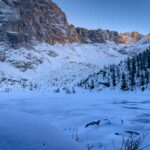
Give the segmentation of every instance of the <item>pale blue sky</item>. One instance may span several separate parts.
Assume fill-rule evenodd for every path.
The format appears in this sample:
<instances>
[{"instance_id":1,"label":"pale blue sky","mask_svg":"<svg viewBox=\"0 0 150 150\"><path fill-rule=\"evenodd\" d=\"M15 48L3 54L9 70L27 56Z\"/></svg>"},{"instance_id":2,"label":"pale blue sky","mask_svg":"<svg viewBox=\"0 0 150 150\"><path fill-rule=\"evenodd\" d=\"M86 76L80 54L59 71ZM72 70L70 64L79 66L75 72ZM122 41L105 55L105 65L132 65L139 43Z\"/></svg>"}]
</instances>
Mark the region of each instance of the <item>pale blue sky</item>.
<instances>
[{"instance_id":1,"label":"pale blue sky","mask_svg":"<svg viewBox=\"0 0 150 150\"><path fill-rule=\"evenodd\" d=\"M52 0L56 3L57 3L66 14L68 19L68 22L75 25L75 26L84 27L91 29L101 28L119 31L119 32L134 31L138 31L145 34L150 32L150 0Z\"/></svg>"}]
</instances>

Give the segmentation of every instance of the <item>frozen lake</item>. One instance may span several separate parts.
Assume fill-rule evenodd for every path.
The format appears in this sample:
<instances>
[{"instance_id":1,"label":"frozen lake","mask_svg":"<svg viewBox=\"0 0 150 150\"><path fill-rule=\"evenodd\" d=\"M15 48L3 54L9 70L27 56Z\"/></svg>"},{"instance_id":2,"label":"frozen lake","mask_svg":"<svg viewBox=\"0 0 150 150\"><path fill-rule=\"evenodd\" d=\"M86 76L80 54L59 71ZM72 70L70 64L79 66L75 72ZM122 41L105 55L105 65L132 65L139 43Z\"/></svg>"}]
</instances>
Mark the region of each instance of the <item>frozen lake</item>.
<instances>
[{"instance_id":1,"label":"frozen lake","mask_svg":"<svg viewBox=\"0 0 150 150\"><path fill-rule=\"evenodd\" d=\"M23 112L34 115L40 117L41 121L45 120L49 122L57 128L62 131L71 138L72 138L82 144L86 150L89 146L94 150L103 149L104 147L109 150L113 149L113 143L119 143L122 141L123 137L127 137L131 136L136 137L149 133L150 129L150 93L116 93L103 92L104 93L92 93L69 95L63 95L57 94L46 96L34 96L29 94L28 96L1 96L0 101L0 110L5 110L12 111ZM147 146L149 141L149 134L143 142L143 146ZM99 123L93 125L89 123L100 121ZM89 127L84 127L88 124L90 124ZM145 149L149 150L150 146ZM120 144L114 144L117 146Z\"/></svg>"}]
</instances>

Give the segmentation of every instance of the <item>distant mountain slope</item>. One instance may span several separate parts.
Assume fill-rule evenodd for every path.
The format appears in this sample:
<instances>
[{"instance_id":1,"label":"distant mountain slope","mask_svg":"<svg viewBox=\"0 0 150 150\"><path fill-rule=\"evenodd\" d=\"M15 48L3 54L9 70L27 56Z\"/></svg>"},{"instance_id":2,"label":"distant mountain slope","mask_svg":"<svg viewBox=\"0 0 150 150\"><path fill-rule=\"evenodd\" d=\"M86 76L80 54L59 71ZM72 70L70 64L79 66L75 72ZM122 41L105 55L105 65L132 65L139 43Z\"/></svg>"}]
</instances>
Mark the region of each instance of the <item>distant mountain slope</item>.
<instances>
[{"instance_id":1,"label":"distant mountain slope","mask_svg":"<svg viewBox=\"0 0 150 150\"><path fill-rule=\"evenodd\" d=\"M119 89L125 91L131 90L132 91L137 90L141 90L143 91L147 89L150 90L150 46L149 48L145 50L145 51L128 58L123 61L121 61L118 65L112 64L108 66L105 67L98 72L92 75L91 75L84 80L81 80L79 84L78 85L85 88L86 89L93 89L102 90L105 88L115 89Z\"/></svg>"}]
</instances>

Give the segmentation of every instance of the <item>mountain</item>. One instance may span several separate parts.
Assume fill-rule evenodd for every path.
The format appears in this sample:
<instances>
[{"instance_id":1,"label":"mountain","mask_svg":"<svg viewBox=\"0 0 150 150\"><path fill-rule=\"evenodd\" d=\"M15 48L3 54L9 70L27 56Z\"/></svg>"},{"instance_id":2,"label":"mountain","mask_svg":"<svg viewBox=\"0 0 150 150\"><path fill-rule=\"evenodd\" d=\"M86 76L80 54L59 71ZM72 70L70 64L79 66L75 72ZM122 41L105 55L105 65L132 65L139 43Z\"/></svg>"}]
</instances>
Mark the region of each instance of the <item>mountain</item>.
<instances>
[{"instance_id":1,"label":"mountain","mask_svg":"<svg viewBox=\"0 0 150 150\"><path fill-rule=\"evenodd\" d=\"M50 0L0 0L0 41L8 41L13 46L17 44L29 43L34 39L46 42L50 44L59 43L64 43L68 42L70 43L79 41L78 36L74 28L68 24L66 17L63 11L54 3Z\"/></svg>"},{"instance_id":2,"label":"mountain","mask_svg":"<svg viewBox=\"0 0 150 150\"><path fill-rule=\"evenodd\" d=\"M65 14L55 3L50 0L25 0L27 1L21 0L0 0L0 41L2 42L9 43L10 47L18 46L18 44L23 46L30 45L36 40L38 41L45 42L50 44L63 43L61 44L68 43L72 43L76 42L81 43L104 43L107 41L112 41L118 43L127 43L136 42L140 40L143 36L137 32L125 33L121 34L115 31L112 31L100 29L94 30L90 30L83 28L74 27L74 25L69 25Z\"/></svg>"},{"instance_id":3,"label":"mountain","mask_svg":"<svg viewBox=\"0 0 150 150\"><path fill-rule=\"evenodd\" d=\"M53 91L59 88L64 91L67 87L71 88L75 86L77 82L102 69L104 65L116 64L125 59L129 56L137 54L143 51L150 46L150 36L137 33L139 32L125 33L120 33L113 31L100 29L94 30L90 30L83 28L76 27L73 25L69 25L65 14L55 3L50 0L0 0L0 91L5 92L9 92L13 90L18 90L22 89L31 90L40 90Z\"/></svg>"}]
</instances>

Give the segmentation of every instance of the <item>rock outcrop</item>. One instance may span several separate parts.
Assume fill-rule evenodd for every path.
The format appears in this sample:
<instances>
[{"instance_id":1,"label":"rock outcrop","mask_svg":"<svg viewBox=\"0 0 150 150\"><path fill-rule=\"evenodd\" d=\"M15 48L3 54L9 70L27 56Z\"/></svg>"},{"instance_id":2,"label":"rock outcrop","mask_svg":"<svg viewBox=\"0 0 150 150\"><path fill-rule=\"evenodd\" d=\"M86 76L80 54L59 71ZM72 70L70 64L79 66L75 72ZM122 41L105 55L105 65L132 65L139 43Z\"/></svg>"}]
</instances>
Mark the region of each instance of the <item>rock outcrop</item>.
<instances>
[{"instance_id":1,"label":"rock outcrop","mask_svg":"<svg viewBox=\"0 0 150 150\"><path fill-rule=\"evenodd\" d=\"M50 0L0 0L0 41L10 41L8 42L12 44L12 46L21 43L25 43L30 41L34 39L41 41L44 41L51 44L60 43L64 43L68 42L70 43L79 41L79 38L73 26L70 26L67 21L66 17L63 11L54 3Z\"/></svg>"},{"instance_id":2,"label":"rock outcrop","mask_svg":"<svg viewBox=\"0 0 150 150\"><path fill-rule=\"evenodd\" d=\"M137 32L130 32L132 33L128 32L127 33L123 33L119 34L118 38L117 43L128 44L132 42L136 42L143 38L143 35L142 35Z\"/></svg>"},{"instance_id":3,"label":"rock outcrop","mask_svg":"<svg viewBox=\"0 0 150 150\"><path fill-rule=\"evenodd\" d=\"M110 41L117 42L118 36L118 32L114 31L104 30L100 29L94 30L90 30L83 28L76 28L76 30L80 38L80 41L83 43L105 43L106 41Z\"/></svg>"}]
</instances>

